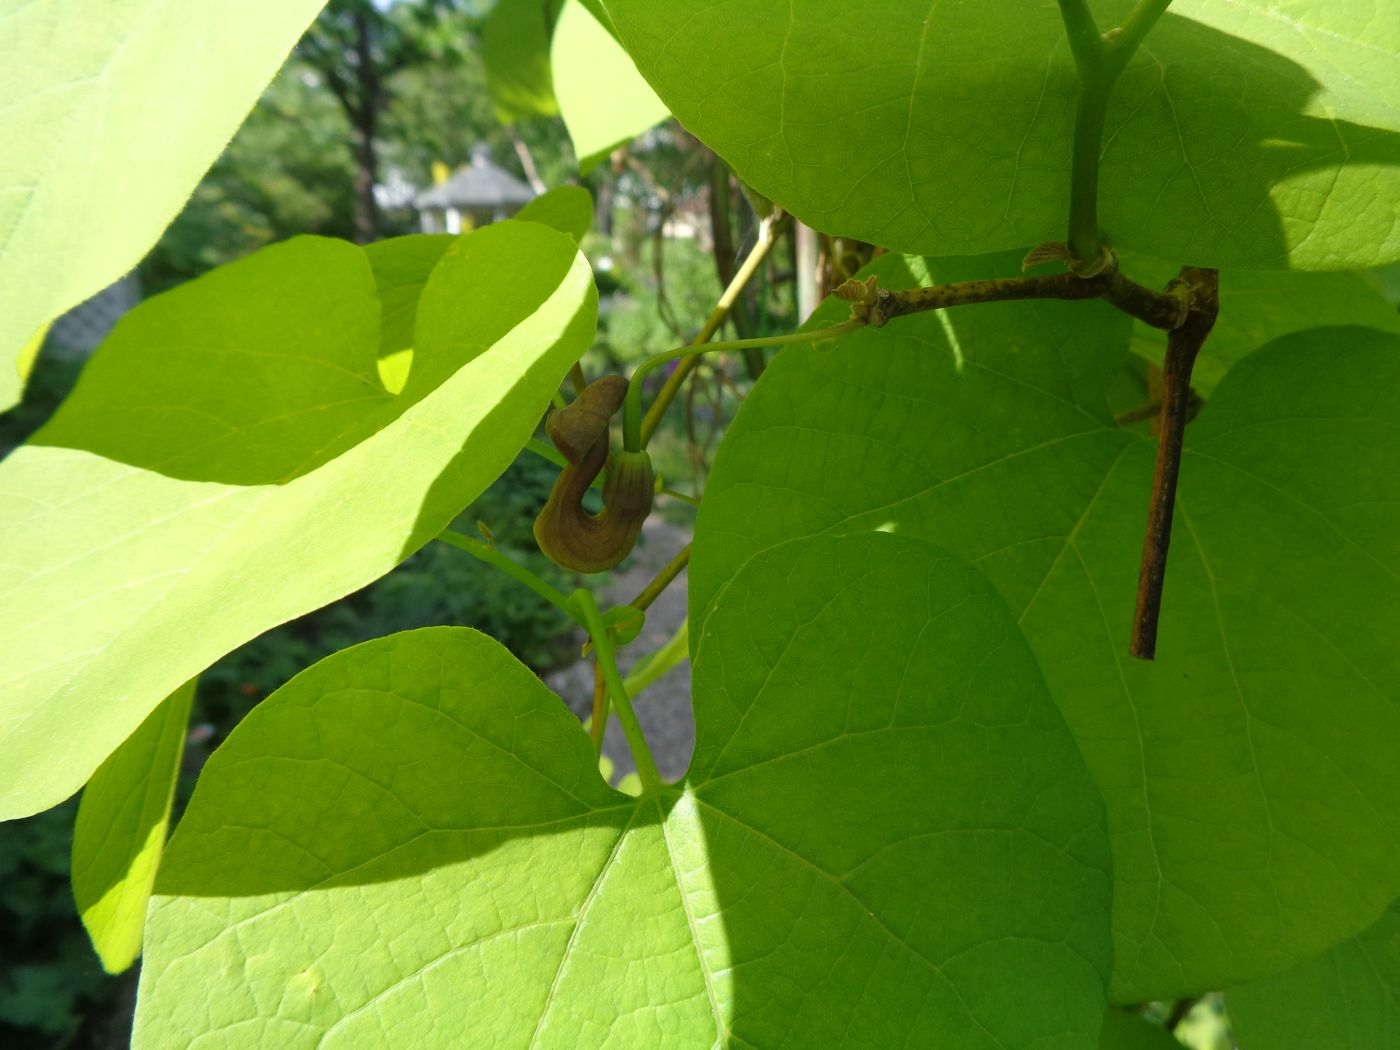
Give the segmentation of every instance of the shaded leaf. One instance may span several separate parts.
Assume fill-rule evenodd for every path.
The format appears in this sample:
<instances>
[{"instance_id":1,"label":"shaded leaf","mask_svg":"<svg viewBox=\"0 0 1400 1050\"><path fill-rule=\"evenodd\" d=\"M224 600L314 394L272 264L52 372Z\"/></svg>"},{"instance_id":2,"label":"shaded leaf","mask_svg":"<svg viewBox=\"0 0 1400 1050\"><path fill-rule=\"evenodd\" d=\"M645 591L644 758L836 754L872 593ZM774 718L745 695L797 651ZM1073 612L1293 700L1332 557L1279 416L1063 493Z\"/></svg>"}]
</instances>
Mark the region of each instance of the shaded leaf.
<instances>
[{"instance_id":1,"label":"shaded leaf","mask_svg":"<svg viewBox=\"0 0 1400 1050\"><path fill-rule=\"evenodd\" d=\"M795 346L779 355L732 424L707 485L690 573L692 625L703 626L720 584L775 545L802 534L883 528L945 545L989 574L1018 618L1109 807L1115 854L1115 1000L1133 1002L1199 993L1286 968L1359 931L1400 891L1400 782L1392 772L1400 744L1400 509L1400 417L1400 337L1359 327L1296 332L1235 365L1189 432L1156 662L1126 657L1154 451L1147 436L1115 427L1105 398L1125 358L1129 322L1101 304L1000 303L894 321L886 330L848 334L828 353ZM933 265L939 280L1014 272L1010 257ZM918 282L922 265L882 260L875 267L890 288ZM838 302L817 312L816 325L845 312Z\"/></svg>"},{"instance_id":2,"label":"shaded leaf","mask_svg":"<svg viewBox=\"0 0 1400 1050\"><path fill-rule=\"evenodd\" d=\"M1364 274L1348 272L1320 273L1226 270L1220 274L1221 313L1192 371L1192 386L1208 396L1230 367L1266 343L1300 329L1332 325L1362 325L1400 334L1400 312ZM1126 272L1153 287L1163 287L1178 268L1149 260L1136 258L1123 260ZM1135 333L1134 350L1160 365L1165 350L1165 333L1139 324Z\"/></svg>"},{"instance_id":3,"label":"shaded leaf","mask_svg":"<svg viewBox=\"0 0 1400 1050\"><path fill-rule=\"evenodd\" d=\"M1181 1044L1163 1026L1151 1023L1136 1014L1118 1010L1111 1010L1106 1014L1098 1050L1181 1050Z\"/></svg>"},{"instance_id":4,"label":"shaded leaf","mask_svg":"<svg viewBox=\"0 0 1400 1050\"><path fill-rule=\"evenodd\" d=\"M210 761L163 866L137 1017L137 1046L183 1045L215 1031L226 1046L461 1045L606 1046L840 1046L1093 1047L1098 1033L1108 955L1107 849L1100 802L1003 604L977 574L923 543L870 534L789 545L732 581L700 642L696 665L697 755L685 782L638 800L606 788L589 740L561 702L498 644L467 629L439 628L392 636L342 652L307 670L251 713Z\"/></svg>"},{"instance_id":5,"label":"shaded leaf","mask_svg":"<svg viewBox=\"0 0 1400 1050\"><path fill-rule=\"evenodd\" d=\"M455 238L446 234L417 234L383 240L366 245L363 249L372 271L380 304L380 344L378 352L377 372L380 382L390 394L399 394L406 384L413 358L414 330L419 299L432 271Z\"/></svg>"},{"instance_id":6,"label":"shaded leaf","mask_svg":"<svg viewBox=\"0 0 1400 1050\"><path fill-rule=\"evenodd\" d=\"M784 5L757 0L604 0L622 41L671 111L752 186L811 226L902 251L948 255L1019 249L1065 237L1076 76L1056 5L1012 0L925 4L878 0L852 5L803 0ZM1400 195L1400 8L1359 0L1304 4L1281 0L1178 0L1153 31L1114 92L1104 143L1099 216L1113 243L1198 265L1332 270L1374 265L1400 257L1400 230L1393 203ZM1125 18L1132 0L1093 4L1105 30Z\"/></svg>"},{"instance_id":7,"label":"shaded leaf","mask_svg":"<svg viewBox=\"0 0 1400 1050\"><path fill-rule=\"evenodd\" d=\"M1232 990L1225 997L1231 1020L1242 1046L1274 1050L1370 1050L1400 1045L1400 906L1391 906L1372 927L1324 955L1278 975Z\"/></svg>"},{"instance_id":8,"label":"shaded leaf","mask_svg":"<svg viewBox=\"0 0 1400 1050\"><path fill-rule=\"evenodd\" d=\"M560 111L554 94L550 61L550 41L562 0L499 0L481 27L481 53L488 87L497 117L504 125L537 116L552 116Z\"/></svg>"},{"instance_id":9,"label":"shaded leaf","mask_svg":"<svg viewBox=\"0 0 1400 1050\"><path fill-rule=\"evenodd\" d=\"M392 395L378 381L380 304L371 268L360 248L310 237L273 247L141 305L118 324L54 419L0 466L0 660L5 687L0 733L0 815L11 817L46 808L72 793L165 695L221 655L266 629L356 589L384 573L432 537L509 465L532 431L564 373L591 341L597 303L590 272L570 238L537 224L505 222L458 239L435 268L418 305L413 366L401 395Z\"/></svg>"},{"instance_id":10,"label":"shaded leaf","mask_svg":"<svg viewBox=\"0 0 1400 1050\"><path fill-rule=\"evenodd\" d=\"M78 911L107 973L118 973L128 968L139 955L147 905L165 843L196 682L192 679L155 708L138 729L105 760L83 790L74 829L72 860L72 888Z\"/></svg>"},{"instance_id":11,"label":"shaded leaf","mask_svg":"<svg viewBox=\"0 0 1400 1050\"><path fill-rule=\"evenodd\" d=\"M548 191L529 202L515 216L516 220L538 222L570 235L579 243L592 226L594 213L592 197L587 190L579 186L561 186Z\"/></svg>"},{"instance_id":12,"label":"shaded leaf","mask_svg":"<svg viewBox=\"0 0 1400 1050\"><path fill-rule=\"evenodd\" d=\"M324 0L256 0L232 5L208 2L171 4L163 0L131 0L122 4L6 3L0 11L5 60L0 76L0 140L7 144L0 168L0 358L0 411L18 402L23 369L16 371L15 358L41 327L131 270L173 219Z\"/></svg>"}]
</instances>

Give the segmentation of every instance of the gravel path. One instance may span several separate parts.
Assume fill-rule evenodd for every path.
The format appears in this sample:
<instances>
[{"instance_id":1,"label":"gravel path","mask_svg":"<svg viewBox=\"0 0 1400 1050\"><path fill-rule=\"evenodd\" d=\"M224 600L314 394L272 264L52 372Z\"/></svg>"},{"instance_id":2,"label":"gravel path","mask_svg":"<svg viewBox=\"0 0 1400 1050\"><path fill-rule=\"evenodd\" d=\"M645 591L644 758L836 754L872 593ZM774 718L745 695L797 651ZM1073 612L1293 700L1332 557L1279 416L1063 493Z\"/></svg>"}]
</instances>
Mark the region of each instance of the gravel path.
<instances>
[{"instance_id":1,"label":"gravel path","mask_svg":"<svg viewBox=\"0 0 1400 1050\"><path fill-rule=\"evenodd\" d=\"M687 660L650 686L636 702L636 710L661 774L669 780L679 779L688 765L694 747L694 729L690 699L690 667ZM613 574L611 584L598 594L600 603L622 604L634 598L690 539L689 531L653 516L644 527L640 543L623 570ZM683 572L649 609L641 635L618 655L620 667L624 676L635 662L656 650L672 637L686 617L686 576ZM581 661L545 676L546 681L582 719L592 708L593 674L591 661ZM604 753L614 761L619 776L636 769L620 726L612 716L605 740Z\"/></svg>"}]
</instances>

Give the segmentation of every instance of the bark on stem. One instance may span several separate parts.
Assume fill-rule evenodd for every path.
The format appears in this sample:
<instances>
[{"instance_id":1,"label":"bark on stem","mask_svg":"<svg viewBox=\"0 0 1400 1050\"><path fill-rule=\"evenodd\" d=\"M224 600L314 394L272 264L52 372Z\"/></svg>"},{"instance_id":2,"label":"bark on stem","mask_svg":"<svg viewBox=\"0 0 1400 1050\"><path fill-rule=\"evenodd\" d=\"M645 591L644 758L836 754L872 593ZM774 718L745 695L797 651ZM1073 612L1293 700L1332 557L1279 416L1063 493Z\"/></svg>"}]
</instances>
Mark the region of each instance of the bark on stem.
<instances>
[{"instance_id":1,"label":"bark on stem","mask_svg":"<svg viewBox=\"0 0 1400 1050\"><path fill-rule=\"evenodd\" d=\"M1159 426L1158 450L1144 543L1129 653L1142 660L1154 659L1164 583L1185 430L1191 407L1191 372L1196 358L1218 315L1218 275L1216 270L1184 267L1176 283L1188 289L1192 303L1183 324L1170 331L1163 371L1164 390Z\"/></svg>"}]
</instances>

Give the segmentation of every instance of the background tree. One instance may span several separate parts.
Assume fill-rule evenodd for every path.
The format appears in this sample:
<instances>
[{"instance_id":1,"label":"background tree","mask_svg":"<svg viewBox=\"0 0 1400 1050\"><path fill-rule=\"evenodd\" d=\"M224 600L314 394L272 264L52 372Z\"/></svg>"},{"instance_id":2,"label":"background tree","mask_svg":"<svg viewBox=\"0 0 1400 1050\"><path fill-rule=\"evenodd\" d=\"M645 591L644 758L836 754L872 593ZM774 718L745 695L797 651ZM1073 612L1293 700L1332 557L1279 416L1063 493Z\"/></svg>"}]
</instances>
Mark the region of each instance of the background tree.
<instances>
[{"instance_id":1,"label":"background tree","mask_svg":"<svg viewBox=\"0 0 1400 1050\"><path fill-rule=\"evenodd\" d=\"M450 71L461 62L469 42L468 34L479 20L479 4L466 0L424 0L420 3L379 5L369 0L332 0L297 45L296 54L317 72L343 109L352 131L352 146L355 166L353 188L353 232L355 241L365 243L379 236L379 212L373 191L379 176L378 138L381 118L390 98L392 77L402 71L431 61L437 70Z\"/></svg>"}]
</instances>

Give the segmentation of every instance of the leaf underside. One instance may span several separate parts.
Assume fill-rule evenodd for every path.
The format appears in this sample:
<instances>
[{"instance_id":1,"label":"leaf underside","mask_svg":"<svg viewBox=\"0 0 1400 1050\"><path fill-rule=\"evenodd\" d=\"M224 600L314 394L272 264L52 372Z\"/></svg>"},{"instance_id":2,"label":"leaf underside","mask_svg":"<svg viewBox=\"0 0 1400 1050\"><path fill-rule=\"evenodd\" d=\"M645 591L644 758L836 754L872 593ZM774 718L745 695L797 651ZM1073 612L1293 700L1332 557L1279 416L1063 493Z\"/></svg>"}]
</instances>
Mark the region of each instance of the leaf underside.
<instances>
[{"instance_id":1,"label":"leaf underside","mask_svg":"<svg viewBox=\"0 0 1400 1050\"><path fill-rule=\"evenodd\" d=\"M154 243L237 128L324 0L248 0L237 4L128 0L119 4L85 5L72 2L0 3L0 39L4 39L4 69L0 71L0 140L6 145L0 166L0 411L18 402L23 369L15 361L32 338L57 316L125 275Z\"/></svg>"},{"instance_id":2,"label":"leaf underside","mask_svg":"<svg viewBox=\"0 0 1400 1050\"><path fill-rule=\"evenodd\" d=\"M143 304L122 321L85 370L76 390L50 423L0 465L0 546L8 553L0 575L0 675L6 697L0 724L0 818L43 810L73 793L162 698L224 654L268 628L349 593L388 571L439 531L511 462L529 436L565 371L592 341L597 303L591 273L570 237L536 224L512 222L481 229L438 254L441 242L409 237L367 253L344 242L304 237L263 251ZM380 381L381 295L390 307L383 331L407 332L403 287L427 281L416 313L414 358L401 393L394 395Z\"/></svg>"},{"instance_id":3,"label":"leaf underside","mask_svg":"<svg viewBox=\"0 0 1400 1050\"><path fill-rule=\"evenodd\" d=\"M916 254L963 255L1026 247L1065 236L1077 78L1056 5L1048 0L967 0L933 5L881 0L836 5L820 0L775 4L762 0L604 0L622 41L670 110L753 187L817 229ZM1114 91L1104 139L1099 214L1113 244L1197 265L1274 269L1343 269L1376 265L1400 258L1400 79L1400 7L1363 0L1340 0L1302 5L1286 0L1178 0L1161 19ZM1122 23L1133 0L1093 4L1103 29Z\"/></svg>"},{"instance_id":4,"label":"leaf underside","mask_svg":"<svg viewBox=\"0 0 1400 1050\"><path fill-rule=\"evenodd\" d=\"M793 347L780 354L733 423L707 486L690 574L692 628L703 628L721 583L790 537L879 528L943 545L988 573L1019 620L1108 805L1115 871L1115 1000L1133 1002L1199 993L1278 971L1357 933L1400 892L1400 784L1397 780L1400 604L1399 336L1361 328L1317 328L1280 339L1232 368L1188 434L1157 660L1146 664L1126 656L1154 449L1148 435L1115 427L1105 400L1126 356L1128 322L1106 306L1051 302L991 305L897 320L882 331L854 333L827 350ZM1011 259L931 265L938 280L1009 272ZM931 279L921 264L888 258L874 267L890 288ZM842 304L829 304L812 323L834 320Z\"/></svg>"},{"instance_id":5,"label":"leaf underside","mask_svg":"<svg viewBox=\"0 0 1400 1050\"><path fill-rule=\"evenodd\" d=\"M102 764L85 787L74 826L71 869L74 901L105 970L110 973L123 972L139 955L147 905L165 842L196 683L192 679L155 708L139 728Z\"/></svg>"},{"instance_id":6,"label":"leaf underside","mask_svg":"<svg viewBox=\"0 0 1400 1050\"><path fill-rule=\"evenodd\" d=\"M1281 974L1227 992L1226 1002L1234 1031L1244 1046L1254 1045L1273 1050L1310 1050L1325 1046L1332 1050L1370 1050L1400 1045L1400 904L1389 909L1372 927L1324 955Z\"/></svg>"},{"instance_id":7,"label":"leaf underside","mask_svg":"<svg viewBox=\"0 0 1400 1050\"><path fill-rule=\"evenodd\" d=\"M136 1045L313 1046L634 1047L915 1046L1092 1048L1098 1036L1108 958L1107 846L1101 805L1006 608L979 575L927 544L877 533L789 544L731 582L699 641L695 673L697 756L686 779L659 797L630 798L606 787L587 736L561 703L493 640L462 628L435 628L384 638L328 657L261 704L211 759L161 870L143 974Z\"/></svg>"},{"instance_id":8,"label":"leaf underside","mask_svg":"<svg viewBox=\"0 0 1400 1050\"><path fill-rule=\"evenodd\" d=\"M669 116L667 107L650 88L610 31L578 0L565 0L554 34L551 53L555 93L582 172L587 173L617 148Z\"/></svg>"}]
</instances>

